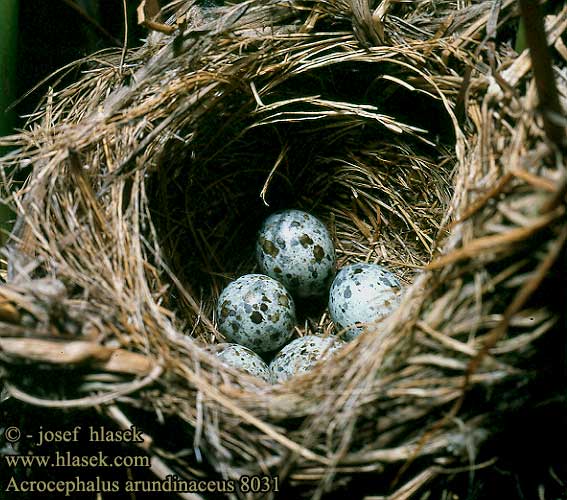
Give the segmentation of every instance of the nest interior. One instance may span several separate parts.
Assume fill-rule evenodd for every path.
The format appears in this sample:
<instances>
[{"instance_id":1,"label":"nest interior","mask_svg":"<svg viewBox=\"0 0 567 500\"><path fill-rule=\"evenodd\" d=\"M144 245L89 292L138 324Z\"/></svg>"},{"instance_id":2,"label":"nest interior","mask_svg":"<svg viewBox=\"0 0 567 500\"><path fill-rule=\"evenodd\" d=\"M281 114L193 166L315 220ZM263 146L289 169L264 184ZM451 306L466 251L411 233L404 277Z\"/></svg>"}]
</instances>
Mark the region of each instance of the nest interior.
<instances>
[{"instance_id":1,"label":"nest interior","mask_svg":"<svg viewBox=\"0 0 567 500\"><path fill-rule=\"evenodd\" d=\"M513 2L386 2L334 1L310 2L251 1L218 7L176 2L171 8L174 34L151 33L143 47L127 54L103 53L90 59L77 83L51 91L25 131L2 142L16 149L2 159L5 173L33 165L29 180L9 198L20 216L8 248L8 282L2 289L1 336L6 395L29 404L64 408L94 406L125 428L144 410L144 430L156 438L144 447L155 459L153 471L162 478L173 472L184 478L270 473L302 494L318 497L364 474L382 473L372 492L404 499L460 465L473 471L479 446L498 430L501 415L532 400L521 389L540 376L532 365L545 345L554 345L560 310L540 290L560 264L566 237L564 188L565 170L536 113L537 98L526 51L518 55L510 45L519 15ZM408 287L401 306L385 323L346 346L335 359L288 383L271 386L223 366L202 346L219 341L213 312L216 298L228 280L254 270L253 247L257 228L266 215L279 208L303 208L322 218L331 230L341 265L357 260L380 261L396 272ZM547 18L561 96L565 93L561 38L567 22L567 8L550 8ZM59 386L57 399L38 375L20 378L23 369L75 369L78 377ZM330 331L331 324L320 310L297 333ZM165 423L174 426L181 442L166 438Z\"/></svg>"},{"instance_id":2,"label":"nest interior","mask_svg":"<svg viewBox=\"0 0 567 500\"><path fill-rule=\"evenodd\" d=\"M279 75L283 82L267 92L260 107L249 88L230 82L224 98L204 115L198 129L190 128L184 136L177 134L164 147L148 189L150 210L160 238L162 252L176 275L207 317L213 318L216 298L228 281L248 272L255 272L254 249L257 231L264 218L277 209L301 208L319 216L330 229L338 252L339 266L356 261L379 261L390 267L407 283L429 260L450 199L450 179L452 164L446 149L433 147L428 137L440 131L426 131L413 124L395 130L376 112L389 106L404 109L412 93L396 84L379 86L380 75L389 71L377 61L372 69L335 57L318 68L298 75ZM176 300L177 310L185 308L188 330L210 342L215 336L198 318L190 304ZM433 124L446 122L447 115L431 95L421 106L424 114L434 118ZM331 110L346 102L353 108L352 116ZM335 88L345 82L349 82L346 89Z\"/></svg>"}]
</instances>

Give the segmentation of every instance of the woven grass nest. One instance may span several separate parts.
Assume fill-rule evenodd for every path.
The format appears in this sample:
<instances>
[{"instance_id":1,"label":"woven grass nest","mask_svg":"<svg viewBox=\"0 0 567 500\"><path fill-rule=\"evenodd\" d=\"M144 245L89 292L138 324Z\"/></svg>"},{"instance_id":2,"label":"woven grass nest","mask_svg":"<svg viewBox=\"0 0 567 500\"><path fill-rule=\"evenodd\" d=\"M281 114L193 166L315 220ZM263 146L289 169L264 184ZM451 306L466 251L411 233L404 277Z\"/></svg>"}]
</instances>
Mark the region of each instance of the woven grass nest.
<instances>
[{"instance_id":1,"label":"woven grass nest","mask_svg":"<svg viewBox=\"0 0 567 500\"><path fill-rule=\"evenodd\" d=\"M497 431L494 422L511 406L532 404L523 387L538 376L538 356L557 334L561 314L542 292L565 263L565 168L559 153L545 136L527 49L519 55L511 48L520 15L513 1L438 2L427 0L400 2L252 0L220 7L177 2L166 10L173 33L151 32L141 49L97 54L77 64L82 71L75 83L51 90L23 132L2 142L16 148L2 159L6 184L22 169L32 167L28 180L9 199L19 216L6 252L8 278L0 290L0 347L6 396L34 405L66 409L95 407L124 428L136 423L140 410L145 411L143 448L153 457L152 470L160 477L239 479L242 475L277 474L291 497L319 497L367 474L374 478L372 494L401 499L423 491L449 470L473 471L478 450ZM340 266L357 261L379 262L395 272L406 288L402 304L392 316L339 351L333 361L280 385L270 385L220 364L206 346L224 341L216 328L215 303L222 288L232 279L256 269L252 251L259 224L278 208L301 208L321 217L332 233ZM558 5L546 20L559 91L566 96L563 35L567 22L567 10ZM334 329L323 307L304 312L295 334L331 334ZM165 443L158 438L168 426L178 439ZM547 363L560 363L561 353L552 350Z\"/></svg>"}]
</instances>

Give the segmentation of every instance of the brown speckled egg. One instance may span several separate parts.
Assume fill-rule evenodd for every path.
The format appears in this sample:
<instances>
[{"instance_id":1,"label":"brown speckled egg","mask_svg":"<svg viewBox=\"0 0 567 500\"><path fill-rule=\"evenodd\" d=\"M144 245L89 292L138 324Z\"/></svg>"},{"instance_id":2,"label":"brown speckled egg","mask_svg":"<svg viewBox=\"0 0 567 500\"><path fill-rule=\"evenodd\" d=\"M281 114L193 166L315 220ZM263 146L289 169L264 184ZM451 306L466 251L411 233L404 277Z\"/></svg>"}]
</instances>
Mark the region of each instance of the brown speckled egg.
<instances>
[{"instance_id":1,"label":"brown speckled egg","mask_svg":"<svg viewBox=\"0 0 567 500\"><path fill-rule=\"evenodd\" d=\"M259 274L248 274L241 277L229 284L220 295L217 307L218 327L228 340L245 346L259 353L277 350L287 343L291 337L296 321L294 300L281 283L267 276Z\"/></svg>"}]
</instances>

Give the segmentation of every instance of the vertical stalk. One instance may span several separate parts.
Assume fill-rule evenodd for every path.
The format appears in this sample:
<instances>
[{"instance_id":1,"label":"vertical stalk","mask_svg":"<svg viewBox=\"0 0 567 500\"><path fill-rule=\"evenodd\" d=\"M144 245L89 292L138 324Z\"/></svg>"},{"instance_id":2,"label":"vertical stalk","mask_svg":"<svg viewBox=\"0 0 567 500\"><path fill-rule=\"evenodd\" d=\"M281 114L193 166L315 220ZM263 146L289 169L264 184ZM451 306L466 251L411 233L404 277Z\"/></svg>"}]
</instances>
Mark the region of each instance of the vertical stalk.
<instances>
[{"instance_id":1,"label":"vertical stalk","mask_svg":"<svg viewBox=\"0 0 567 500\"><path fill-rule=\"evenodd\" d=\"M12 133L15 115L12 111L7 111L8 106L12 103L16 96L15 79L17 55L18 13L18 0L0 0L0 137ZM11 228L14 214L8 206L0 202L0 246L6 242L6 234ZM0 197L6 192L7 186L0 186ZM4 153L0 147L0 157Z\"/></svg>"},{"instance_id":2,"label":"vertical stalk","mask_svg":"<svg viewBox=\"0 0 567 500\"><path fill-rule=\"evenodd\" d=\"M14 114L11 112L6 112L6 108L12 103L15 97L15 85L16 53L18 26L18 0L1 0L0 3L0 105L0 136L10 134L13 126Z\"/></svg>"},{"instance_id":3,"label":"vertical stalk","mask_svg":"<svg viewBox=\"0 0 567 500\"><path fill-rule=\"evenodd\" d=\"M520 8L524 26L526 40L530 53L533 72L538 93L540 108L543 116L545 132L549 140L565 153L567 146L564 124L562 124L563 114L560 103L544 26L544 19L538 0L519 0Z\"/></svg>"}]
</instances>

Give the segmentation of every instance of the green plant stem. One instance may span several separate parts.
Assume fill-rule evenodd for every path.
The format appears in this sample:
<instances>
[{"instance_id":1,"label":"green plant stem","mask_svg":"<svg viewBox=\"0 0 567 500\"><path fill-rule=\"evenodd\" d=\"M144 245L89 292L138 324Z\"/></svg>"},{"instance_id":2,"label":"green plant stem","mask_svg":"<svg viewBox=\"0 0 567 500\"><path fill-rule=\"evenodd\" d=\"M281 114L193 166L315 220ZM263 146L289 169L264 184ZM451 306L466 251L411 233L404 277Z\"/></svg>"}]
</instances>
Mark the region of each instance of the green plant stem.
<instances>
[{"instance_id":1,"label":"green plant stem","mask_svg":"<svg viewBox=\"0 0 567 500\"><path fill-rule=\"evenodd\" d=\"M19 0L0 0L0 116L0 136L11 134L13 130L15 116L13 111L6 110L14 100L16 93L16 81L15 77L17 56L17 47ZM6 242L6 232L10 231L15 213L7 206L0 202L0 246ZM4 194L7 186L0 186L0 194ZM0 157L6 152L0 148Z\"/></svg>"},{"instance_id":2,"label":"green plant stem","mask_svg":"<svg viewBox=\"0 0 567 500\"><path fill-rule=\"evenodd\" d=\"M9 134L12 131L14 116L12 112L5 111L15 98L15 85L16 53L18 26L18 0L0 0L0 23L2 27L0 30L0 136Z\"/></svg>"}]
</instances>

